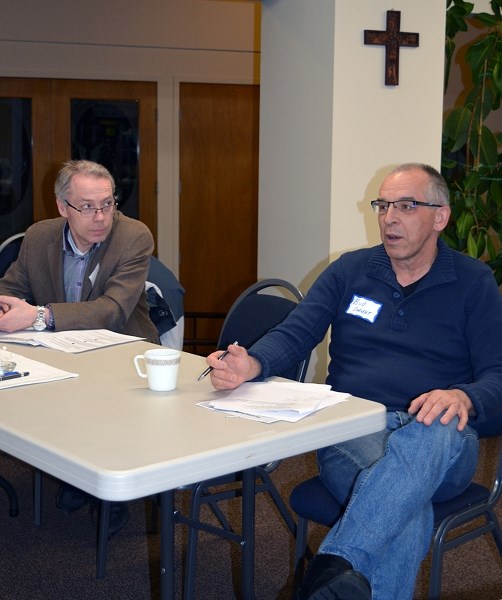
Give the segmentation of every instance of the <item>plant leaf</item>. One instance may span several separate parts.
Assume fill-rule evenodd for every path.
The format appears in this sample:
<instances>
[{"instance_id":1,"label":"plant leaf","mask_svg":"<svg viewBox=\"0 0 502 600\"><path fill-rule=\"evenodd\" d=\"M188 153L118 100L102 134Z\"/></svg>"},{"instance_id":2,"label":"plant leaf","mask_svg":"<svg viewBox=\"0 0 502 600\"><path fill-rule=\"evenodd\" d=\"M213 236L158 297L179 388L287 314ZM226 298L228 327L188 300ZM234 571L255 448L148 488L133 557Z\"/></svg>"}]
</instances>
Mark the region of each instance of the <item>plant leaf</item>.
<instances>
[{"instance_id":1,"label":"plant leaf","mask_svg":"<svg viewBox=\"0 0 502 600\"><path fill-rule=\"evenodd\" d=\"M486 247L489 257L490 260L494 260L497 254L493 241L489 235L487 235L486 238Z\"/></svg>"},{"instance_id":2,"label":"plant leaf","mask_svg":"<svg viewBox=\"0 0 502 600\"><path fill-rule=\"evenodd\" d=\"M467 192L475 190L478 186L480 181L480 177L478 171L471 171L468 175L465 180L465 191ZM474 200L469 203L469 195L464 198L466 206L471 207L474 205ZM470 206L467 205L470 204Z\"/></svg>"},{"instance_id":3,"label":"plant leaf","mask_svg":"<svg viewBox=\"0 0 502 600\"><path fill-rule=\"evenodd\" d=\"M485 64L489 59L493 51L493 49L497 39L495 35L490 34L482 38L477 42L472 44L468 49L466 53L466 62L470 65L472 72L472 78L475 85L480 85L482 77L485 70Z\"/></svg>"},{"instance_id":4,"label":"plant leaf","mask_svg":"<svg viewBox=\"0 0 502 600\"><path fill-rule=\"evenodd\" d=\"M490 4L493 11L497 16L501 17L502 0L491 0Z\"/></svg>"},{"instance_id":5,"label":"plant leaf","mask_svg":"<svg viewBox=\"0 0 502 600\"><path fill-rule=\"evenodd\" d=\"M483 166L488 167L495 167L498 161L498 154L497 141L494 135L486 126L482 126L480 144L478 144L479 138L477 130L473 130L471 133L469 148L475 158L474 163L475 167ZM479 148L479 161L477 160L478 152L478 146Z\"/></svg>"},{"instance_id":6,"label":"plant leaf","mask_svg":"<svg viewBox=\"0 0 502 600\"><path fill-rule=\"evenodd\" d=\"M453 147L450 149L453 153L458 150L466 144L468 135L469 125L472 115L471 110L465 107L455 109L449 114L444 123L443 132L446 136L454 141Z\"/></svg>"},{"instance_id":7,"label":"plant leaf","mask_svg":"<svg viewBox=\"0 0 502 600\"><path fill-rule=\"evenodd\" d=\"M484 251L485 251L487 238L488 236L486 230L481 230L483 231L478 232L477 238L477 242L476 257L477 258L483 255Z\"/></svg>"},{"instance_id":8,"label":"plant leaf","mask_svg":"<svg viewBox=\"0 0 502 600\"><path fill-rule=\"evenodd\" d=\"M458 237L465 240L468 236L474 224L474 217L471 212L467 211L462 212L457 220L456 226L457 232Z\"/></svg>"},{"instance_id":9,"label":"plant leaf","mask_svg":"<svg viewBox=\"0 0 502 600\"><path fill-rule=\"evenodd\" d=\"M502 60L498 60L495 64L493 69L493 73L492 77L494 85L499 95L502 95Z\"/></svg>"},{"instance_id":10,"label":"plant leaf","mask_svg":"<svg viewBox=\"0 0 502 600\"><path fill-rule=\"evenodd\" d=\"M470 257L476 258L478 257L477 250L477 244L473 236L472 232L469 232L467 240L467 250Z\"/></svg>"},{"instance_id":11,"label":"plant leaf","mask_svg":"<svg viewBox=\"0 0 502 600\"><path fill-rule=\"evenodd\" d=\"M476 13L475 15L475 19L490 27L494 27L498 24L498 19L493 15L488 14L490 13Z\"/></svg>"}]
</instances>

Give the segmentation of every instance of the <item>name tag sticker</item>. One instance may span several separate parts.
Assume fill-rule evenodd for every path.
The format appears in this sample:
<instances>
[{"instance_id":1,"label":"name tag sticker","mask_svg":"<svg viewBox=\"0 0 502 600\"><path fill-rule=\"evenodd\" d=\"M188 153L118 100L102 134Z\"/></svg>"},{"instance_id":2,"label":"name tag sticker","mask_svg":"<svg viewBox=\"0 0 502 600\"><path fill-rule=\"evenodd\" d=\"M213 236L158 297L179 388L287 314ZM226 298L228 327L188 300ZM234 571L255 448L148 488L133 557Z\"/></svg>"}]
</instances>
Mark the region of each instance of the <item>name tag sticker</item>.
<instances>
[{"instance_id":1,"label":"name tag sticker","mask_svg":"<svg viewBox=\"0 0 502 600\"><path fill-rule=\"evenodd\" d=\"M362 318L372 323L375 321L382 307L382 304L361 296L353 295L351 302L346 311L347 314Z\"/></svg>"}]
</instances>

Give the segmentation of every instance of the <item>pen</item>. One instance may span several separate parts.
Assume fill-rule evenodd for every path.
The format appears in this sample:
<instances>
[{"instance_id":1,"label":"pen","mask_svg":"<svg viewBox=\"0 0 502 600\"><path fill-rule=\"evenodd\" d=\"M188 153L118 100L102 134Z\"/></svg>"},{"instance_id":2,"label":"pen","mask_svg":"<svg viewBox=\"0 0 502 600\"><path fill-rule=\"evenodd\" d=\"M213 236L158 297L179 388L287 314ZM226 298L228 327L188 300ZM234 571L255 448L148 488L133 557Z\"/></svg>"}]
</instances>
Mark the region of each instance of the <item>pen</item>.
<instances>
[{"instance_id":1,"label":"pen","mask_svg":"<svg viewBox=\"0 0 502 600\"><path fill-rule=\"evenodd\" d=\"M29 375L29 372L10 372L1 376L0 377L0 381L3 381L17 378L24 377Z\"/></svg>"},{"instance_id":2,"label":"pen","mask_svg":"<svg viewBox=\"0 0 502 600\"><path fill-rule=\"evenodd\" d=\"M213 369L211 366L207 368L201 374L196 381L200 381L208 375ZM222 353L218 358L218 360L221 360L225 358L229 353L228 349ZM238 345L238 341L234 341L233 345Z\"/></svg>"}]
</instances>

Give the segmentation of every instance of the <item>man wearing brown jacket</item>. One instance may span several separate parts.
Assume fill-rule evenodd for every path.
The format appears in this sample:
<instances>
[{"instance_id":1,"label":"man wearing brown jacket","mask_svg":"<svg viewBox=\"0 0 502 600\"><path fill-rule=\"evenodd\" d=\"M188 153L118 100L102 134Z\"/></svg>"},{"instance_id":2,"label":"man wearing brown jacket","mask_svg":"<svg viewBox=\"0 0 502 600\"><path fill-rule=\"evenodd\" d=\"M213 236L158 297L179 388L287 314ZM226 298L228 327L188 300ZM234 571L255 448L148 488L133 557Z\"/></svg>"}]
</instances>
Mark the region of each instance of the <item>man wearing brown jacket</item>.
<instances>
[{"instance_id":1,"label":"man wearing brown jacket","mask_svg":"<svg viewBox=\"0 0 502 600\"><path fill-rule=\"evenodd\" d=\"M0 331L11 332L33 327L37 332L46 329L58 331L81 329L107 329L121 333L143 337L152 342L159 343L157 331L149 317L145 288L145 282L154 245L152 234L143 223L125 216L116 209L115 184L113 177L104 166L90 161L79 160L66 162L57 177L55 185L56 202L61 217L37 222L26 231L17 261L12 264L0 281ZM55 503L63 512L70 513L90 502L93 507L95 499L75 488L62 483ZM127 506L122 503L112 503L109 535L119 530L127 521Z\"/></svg>"}]
</instances>

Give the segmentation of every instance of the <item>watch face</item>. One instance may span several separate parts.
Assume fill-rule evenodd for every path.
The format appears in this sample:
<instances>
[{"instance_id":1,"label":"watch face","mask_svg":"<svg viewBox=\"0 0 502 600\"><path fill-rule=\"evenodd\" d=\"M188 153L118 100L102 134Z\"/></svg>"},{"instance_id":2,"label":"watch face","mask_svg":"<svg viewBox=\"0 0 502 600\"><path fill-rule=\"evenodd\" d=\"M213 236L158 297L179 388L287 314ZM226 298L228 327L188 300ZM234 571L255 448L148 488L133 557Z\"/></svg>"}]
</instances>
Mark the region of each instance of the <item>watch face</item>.
<instances>
[{"instance_id":1,"label":"watch face","mask_svg":"<svg viewBox=\"0 0 502 600\"><path fill-rule=\"evenodd\" d=\"M38 319L34 322L33 326L34 330L39 331L45 330L47 326L44 320L38 320Z\"/></svg>"}]
</instances>

